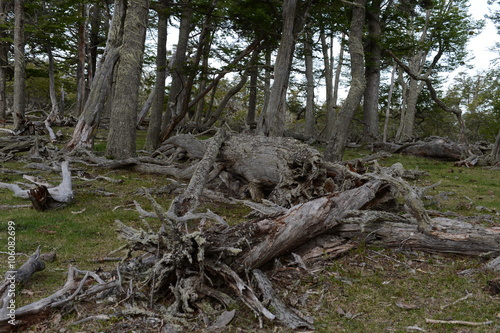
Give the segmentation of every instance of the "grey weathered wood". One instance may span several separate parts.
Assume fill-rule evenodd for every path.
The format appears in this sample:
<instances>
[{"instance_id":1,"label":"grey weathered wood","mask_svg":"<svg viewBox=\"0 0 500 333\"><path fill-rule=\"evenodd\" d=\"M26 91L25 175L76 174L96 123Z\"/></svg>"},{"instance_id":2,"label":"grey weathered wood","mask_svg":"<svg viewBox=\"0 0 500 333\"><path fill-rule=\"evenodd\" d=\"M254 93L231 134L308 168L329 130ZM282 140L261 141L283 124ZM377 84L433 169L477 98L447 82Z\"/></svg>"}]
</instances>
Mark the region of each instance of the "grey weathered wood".
<instances>
[{"instance_id":1,"label":"grey weathered wood","mask_svg":"<svg viewBox=\"0 0 500 333\"><path fill-rule=\"evenodd\" d=\"M273 258L288 252L311 239L335 227L344 216L347 211L355 209L360 209L376 197L377 193L384 185L383 181L373 180L362 186L336 195L330 195L317 198L308 202L291 207L286 213L280 216L261 220L257 222L257 233L265 236L245 253L240 260L242 266L246 269L256 268L266 263Z\"/></svg>"}]
</instances>

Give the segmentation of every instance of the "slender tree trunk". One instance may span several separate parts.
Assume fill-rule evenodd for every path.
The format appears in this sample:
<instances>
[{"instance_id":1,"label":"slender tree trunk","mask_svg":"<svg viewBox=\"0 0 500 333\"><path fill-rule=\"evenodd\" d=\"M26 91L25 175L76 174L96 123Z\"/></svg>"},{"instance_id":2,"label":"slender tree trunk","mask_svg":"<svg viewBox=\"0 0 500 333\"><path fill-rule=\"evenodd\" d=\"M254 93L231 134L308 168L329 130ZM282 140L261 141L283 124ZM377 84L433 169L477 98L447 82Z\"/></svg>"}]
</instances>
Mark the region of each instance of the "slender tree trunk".
<instances>
[{"instance_id":1,"label":"slender tree trunk","mask_svg":"<svg viewBox=\"0 0 500 333\"><path fill-rule=\"evenodd\" d=\"M286 94L288 86L293 54L295 49L294 28L295 19L297 8L297 0L284 0L283 5L283 23L282 34L279 48L274 67L274 82L271 89L269 102L262 126L258 131L262 134L270 136L283 136L285 128L286 100Z\"/></svg>"},{"instance_id":2,"label":"slender tree trunk","mask_svg":"<svg viewBox=\"0 0 500 333\"><path fill-rule=\"evenodd\" d=\"M204 91L208 84L208 69L209 65L210 53L212 42L212 36L209 38L205 38L203 47L202 56L202 62L200 75L199 82L199 91ZM196 124L201 124L204 114L206 104L205 95L196 105L196 111L195 115L194 120Z\"/></svg>"},{"instance_id":3,"label":"slender tree trunk","mask_svg":"<svg viewBox=\"0 0 500 333\"><path fill-rule=\"evenodd\" d=\"M345 42L345 37L346 39L345 32L341 34L340 48L338 60L335 75L335 77L333 89L333 105L334 109L337 109L338 95L338 93L342 68L344 61L344 48L343 46Z\"/></svg>"},{"instance_id":4,"label":"slender tree trunk","mask_svg":"<svg viewBox=\"0 0 500 333\"><path fill-rule=\"evenodd\" d=\"M128 4L123 34L123 43L120 49L120 61L118 67L114 98L112 105L108 142L106 150L106 155L114 157L118 159L124 159L136 156L136 126L138 103L138 98L142 69L149 5L149 0L130 0Z\"/></svg>"},{"instance_id":5,"label":"slender tree trunk","mask_svg":"<svg viewBox=\"0 0 500 333\"><path fill-rule=\"evenodd\" d=\"M190 31L191 33L191 25L192 9L190 4L190 0L181 0L182 7L181 22L180 20L179 35L175 55L171 64L170 69L171 82L169 95L167 103L166 111L163 115L162 120L162 132L166 129L171 120L176 118L182 111L182 106L183 96L186 92L186 83L187 79L186 66L186 55Z\"/></svg>"},{"instance_id":6,"label":"slender tree trunk","mask_svg":"<svg viewBox=\"0 0 500 333\"><path fill-rule=\"evenodd\" d=\"M265 116L266 115L269 103L271 86L271 78L272 74L271 69L271 62L272 50L268 47L265 53L265 63L264 86L264 101L263 106L258 119L257 130L263 127Z\"/></svg>"},{"instance_id":7,"label":"slender tree trunk","mask_svg":"<svg viewBox=\"0 0 500 333\"><path fill-rule=\"evenodd\" d=\"M144 149L147 150L152 151L156 149L160 146L160 136L162 119L162 115L165 96L165 82L167 74L167 26L169 15L168 11L169 0L162 0L158 9L158 36L156 62L156 79L154 91L154 98L150 114L149 126L148 127L146 141Z\"/></svg>"},{"instance_id":8,"label":"slender tree trunk","mask_svg":"<svg viewBox=\"0 0 500 333\"><path fill-rule=\"evenodd\" d=\"M60 113L60 109L59 102L57 98L55 83L54 55L53 57L52 47L49 44L46 48L48 57L49 67L49 93L51 101L52 106L51 111L47 119L51 123L55 123L61 120Z\"/></svg>"},{"instance_id":9,"label":"slender tree trunk","mask_svg":"<svg viewBox=\"0 0 500 333\"><path fill-rule=\"evenodd\" d=\"M258 74L258 67L254 64L249 70L250 81L249 88L249 94L248 111L246 119L246 124L250 130L254 130L257 126L256 117L257 94Z\"/></svg>"},{"instance_id":10,"label":"slender tree trunk","mask_svg":"<svg viewBox=\"0 0 500 333\"><path fill-rule=\"evenodd\" d=\"M332 50L331 45L328 45L324 27L320 27L320 36L323 58L324 74L325 78L326 96L326 114L327 124L325 128L322 133L331 133L333 125L332 127L327 126L330 124L329 119L334 116L333 91L333 71L332 56L330 51Z\"/></svg>"},{"instance_id":11,"label":"slender tree trunk","mask_svg":"<svg viewBox=\"0 0 500 333\"><path fill-rule=\"evenodd\" d=\"M367 11L368 41L365 54L367 55L365 72L366 80L366 89L364 95L364 105L363 103L365 129L364 130L364 140L369 141L377 140L379 133L378 127L379 123L378 108L378 102L380 86L381 56L382 50L379 42L381 35L380 13L382 0L376 0L371 2L371 9Z\"/></svg>"},{"instance_id":12,"label":"slender tree trunk","mask_svg":"<svg viewBox=\"0 0 500 333\"><path fill-rule=\"evenodd\" d=\"M15 22L14 33L14 88L13 107L14 131L22 131L25 124L25 86L26 88L25 79L25 53L24 48L25 48L24 25L24 0L14 0L14 7Z\"/></svg>"},{"instance_id":13,"label":"slender tree trunk","mask_svg":"<svg viewBox=\"0 0 500 333\"><path fill-rule=\"evenodd\" d=\"M336 67L334 80L333 85L332 102L331 100L332 105L331 109L327 116L327 124L323 132L326 133L322 136L328 141L334 130L337 121L338 109L339 108L337 104L338 100L338 93L342 68L344 61L344 53L345 33L341 33L340 48L338 58L337 67ZM333 35L331 41L331 48L333 44ZM333 71L333 56L331 66Z\"/></svg>"},{"instance_id":14,"label":"slender tree trunk","mask_svg":"<svg viewBox=\"0 0 500 333\"><path fill-rule=\"evenodd\" d=\"M111 25L109 31L105 50L101 60L100 66L93 79L90 93L85 104L84 110L75 127L72 138L65 146L65 150L70 151L76 148L80 147L84 149L92 149L95 133L98 127L102 113L105 110L106 104L112 90L112 81L114 74L115 66L119 59L119 48L122 42L123 36L123 21L125 18L125 0L115 0L114 7L115 8Z\"/></svg>"},{"instance_id":15,"label":"slender tree trunk","mask_svg":"<svg viewBox=\"0 0 500 333\"><path fill-rule=\"evenodd\" d=\"M78 116L82 114L85 102L86 87L85 78L86 49L87 43L86 39L87 13L87 5L81 1L80 6L80 23L78 27L78 56L76 73L77 83L77 91L76 104L75 109Z\"/></svg>"},{"instance_id":16,"label":"slender tree trunk","mask_svg":"<svg viewBox=\"0 0 500 333\"><path fill-rule=\"evenodd\" d=\"M89 55L88 60L89 64L88 75L88 81L91 82L97 70L97 65L98 47L101 42L101 38L99 34L101 29L102 11L101 4L94 4L90 9L89 15L90 19L89 44ZM104 21L107 22L107 20Z\"/></svg>"},{"instance_id":17,"label":"slender tree trunk","mask_svg":"<svg viewBox=\"0 0 500 333\"><path fill-rule=\"evenodd\" d=\"M391 76L390 84L389 88L387 106L385 116L383 135L383 143L387 142L388 132L388 128L390 117L390 112L391 108L393 91L394 87L395 77L397 70L397 65L395 64L392 71Z\"/></svg>"},{"instance_id":18,"label":"slender tree trunk","mask_svg":"<svg viewBox=\"0 0 500 333\"><path fill-rule=\"evenodd\" d=\"M364 73L364 51L362 41L365 16L365 10L366 0L356 0L353 6L349 37L349 50L351 57L351 79L349 92L344 104L338 116L338 120L324 154L326 160L333 161L340 161L342 158L349 132L349 127L352 121L355 112L359 105L365 89L366 83Z\"/></svg>"},{"instance_id":19,"label":"slender tree trunk","mask_svg":"<svg viewBox=\"0 0 500 333\"><path fill-rule=\"evenodd\" d=\"M307 83L306 92L306 105L305 118L306 122L305 127L305 137L309 139L314 139L316 136L315 120L314 89L313 60L312 53L313 55L313 34L309 23L306 28L305 39L304 43L305 57L306 79Z\"/></svg>"}]
</instances>

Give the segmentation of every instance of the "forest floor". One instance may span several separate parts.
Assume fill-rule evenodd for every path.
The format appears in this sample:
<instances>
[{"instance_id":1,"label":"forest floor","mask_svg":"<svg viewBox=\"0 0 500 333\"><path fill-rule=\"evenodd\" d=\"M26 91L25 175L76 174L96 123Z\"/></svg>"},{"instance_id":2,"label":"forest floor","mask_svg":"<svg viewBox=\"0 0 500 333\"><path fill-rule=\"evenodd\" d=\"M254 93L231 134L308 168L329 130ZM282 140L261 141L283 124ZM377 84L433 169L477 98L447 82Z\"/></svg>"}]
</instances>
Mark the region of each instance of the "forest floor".
<instances>
[{"instance_id":1,"label":"forest floor","mask_svg":"<svg viewBox=\"0 0 500 333\"><path fill-rule=\"evenodd\" d=\"M500 297L489 293L488 282L496 276L480 269L484 260L458 256L447 256L367 245L362 239L353 239L357 246L338 259L322 261L306 269L286 266L269 271L268 275L284 300L307 316L314 318L314 328L318 332L500 332ZM64 284L69 264L90 271L112 271L118 263L102 261L102 257L123 257L124 252L111 253L125 243L117 237L114 221L119 220L128 225L140 228L147 224L154 230L161 226L156 219L141 220L134 206L134 199L146 210L152 210L151 204L143 194L143 188L160 189L173 181L161 175L142 174L125 170L106 170L75 164L71 165L75 195L75 203L58 210L39 212L29 208L1 209L0 238L6 247L7 221L14 221L16 228L16 252L31 255L40 245L42 253L54 251L57 255L55 262L48 262L44 270L35 274L27 284L17 291L17 307L50 295ZM428 209L436 211L469 216L468 222L500 228L500 171L483 168L457 168L453 163L399 155L394 155L379 162L385 166L399 161L408 169L418 168L427 171L429 175L414 181L412 185L426 187L441 180L441 184L427 192L425 200ZM116 300L108 299L99 304L81 302L63 311L54 312L43 321L23 332L162 332L163 323L151 320L144 316L117 316ZM264 319L262 329L252 312L239 303L234 320L224 328L223 332L289 332L289 330ZM41 177L56 186L60 181L60 174L31 169L22 161L12 160L1 164L0 181L5 183L26 182L22 177L22 173ZM242 205L205 202L203 206L222 216L231 224L247 220L250 209ZM1 205L28 205L29 201L13 197L9 190L0 189ZM168 207L175 194L164 193L153 196L163 207ZM186 320L192 324L192 331L205 331L201 320L196 315ZM345 160L369 155L369 151L356 149L347 151ZM93 320L74 325L78 320L97 315L107 315L106 320ZM96 144L96 151L104 151L105 139L101 137ZM481 323L492 321L489 325L470 326L457 321ZM0 260L1 272L7 271L6 260ZM18 255L16 259L18 266L27 259ZM448 321L448 323L432 323L427 319ZM99 175L114 180L95 179Z\"/></svg>"}]
</instances>

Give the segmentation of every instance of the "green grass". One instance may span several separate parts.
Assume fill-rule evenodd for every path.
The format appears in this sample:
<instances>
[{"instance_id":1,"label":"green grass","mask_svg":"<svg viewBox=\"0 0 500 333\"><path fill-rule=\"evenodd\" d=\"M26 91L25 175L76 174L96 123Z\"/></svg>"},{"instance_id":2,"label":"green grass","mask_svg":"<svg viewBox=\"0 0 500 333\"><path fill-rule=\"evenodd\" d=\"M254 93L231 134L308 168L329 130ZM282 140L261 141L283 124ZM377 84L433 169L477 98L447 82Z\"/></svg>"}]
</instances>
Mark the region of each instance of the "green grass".
<instances>
[{"instance_id":1,"label":"green grass","mask_svg":"<svg viewBox=\"0 0 500 333\"><path fill-rule=\"evenodd\" d=\"M286 283L277 278L273 281L288 300L308 295L305 301L296 303L298 308L315 319L315 327L318 332L407 332L406 327L417 326L431 332L497 332L499 328L500 299L485 292L486 283L494 277L487 272L477 272L469 276L459 275L462 270L480 267L482 262L478 259L440 256L421 253L411 253L360 244L356 248L341 258L323 263L323 268L316 273L295 275ZM16 221L16 251L30 256L39 245L43 252L56 251L57 261L47 264L44 271L36 273L20 293L20 304L28 303L46 296L60 288L66 279L65 273L69 265L88 270L112 270L117 263L99 263L95 261L123 245L115 230L114 221L118 219L135 227L146 227L133 206L134 199L145 209L152 210L150 203L141 192L142 188L155 188L169 184L165 176L135 173L128 170L105 170L72 163L75 203L61 209L40 213L30 208L9 209L1 211L0 230L0 244L6 244L7 220ZM457 168L451 163L396 154L379 162L386 167L399 161L408 169L416 168L427 171L429 175L411 183L416 186L429 186L441 180L441 184L427 193L431 197L425 201L429 208L473 216L492 215L491 226L498 226L500 207L500 172L482 168ZM254 315L243 306L238 306L237 316L226 331L239 332L237 327L245 327L246 332L286 332L290 331L265 320L263 330L258 329ZM216 204L208 202L199 207L201 211L209 209L222 216L231 224L245 221L250 209L242 205ZM13 160L2 164L3 169L17 170L42 176L56 186L60 181L60 174L26 169L25 163ZM494 325L473 328L466 326L427 324L425 318L448 320L484 321L495 320ZM102 330L121 318L108 321L68 328L66 332ZM2 205L22 205L30 201L13 197L10 191L0 188ZM79 171L94 175L103 175L121 181L117 183L102 180L86 181L77 177ZM27 182L21 175L6 173L0 169L0 182ZM370 154L367 150L347 150L345 159L351 159ZM97 154L104 152L106 141L104 133L99 132L96 147ZM154 197L166 209L174 196L161 194ZM91 315L104 310L83 304L79 309ZM142 148L146 136L144 132L138 134L138 148ZM415 309L405 310L398 307L399 303L414 305ZM153 219L145 219L154 230L160 223ZM450 305L468 293L473 294L468 299ZM0 270L7 271L5 259L0 261ZM17 264L24 262L26 256L18 256ZM75 319L74 312L63 316L68 319ZM477 211L477 206L485 206L489 211ZM360 314L351 319L345 313ZM113 196L102 196L103 192L115 193Z\"/></svg>"}]
</instances>

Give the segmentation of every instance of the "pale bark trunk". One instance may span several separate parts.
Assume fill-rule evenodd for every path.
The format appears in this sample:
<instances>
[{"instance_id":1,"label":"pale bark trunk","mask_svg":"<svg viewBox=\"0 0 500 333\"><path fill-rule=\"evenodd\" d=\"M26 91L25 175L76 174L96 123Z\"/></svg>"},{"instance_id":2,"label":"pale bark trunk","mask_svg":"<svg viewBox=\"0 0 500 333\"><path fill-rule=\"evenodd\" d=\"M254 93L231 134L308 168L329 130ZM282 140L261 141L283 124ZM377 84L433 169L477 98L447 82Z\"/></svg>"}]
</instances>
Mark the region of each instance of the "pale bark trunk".
<instances>
[{"instance_id":1,"label":"pale bark trunk","mask_svg":"<svg viewBox=\"0 0 500 333\"><path fill-rule=\"evenodd\" d=\"M77 81L77 93L75 109L76 111L76 115L79 116L82 114L85 102L86 89L85 76L86 50L87 43L86 41L86 37L87 5L83 3L80 3L80 19L81 21L78 27L78 56L76 73Z\"/></svg>"},{"instance_id":2,"label":"pale bark trunk","mask_svg":"<svg viewBox=\"0 0 500 333\"><path fill-rule=\"evenodd\" d=\"M412 140L414 137L414 126L416 109L417 101L418 97L422 90L423 86L416 80L410 77L407 93L406 100L405 98L406 103L403 107L404 111L401 118L400 127L398 131L399 135L396 139L397 141L402 142Z\"/></svg>"},{"instance_id":3,"label":"pale bark trunk","mask_svg":"<svg viewBox=\"0 0 500 333\"><path fill-rule=\"evenodd\" d=\"M333 132L324 154L326 160L333 161L340 161L342 158L349 132L349 127L352 121L355 112L359 105L365 89L366 83L364 73L364 52L362 40L365 16L365 8L366 0L358 0L354 2L349 38L349 50L351 57L351 80L349 92L344 105L339 113L334 132Z\"/></svg>"},{"instance_id":4,"label":"pale bark trunk","mask_svg":"<svg viewBox=\"0 0 500 333\"><path fill-rule=\"evenodd\" d=\"M379 134L378 125L379 121L378 110L378 102L380 86L381 54L382 51L380 45L379 40L381 36L380 13L381 0L377 0L372 2L370 10L367 12L368 24L368 41L365 54L367 55L366 66L366 89L364 95L364 102L363 106L364 112L364 139L366 142L377 140Z\"/></svg>"},{"instance_id":5,"label":"pale bark trunk","mask_svg":"<svg viewBox=\"0 0 500 333\"><path fill-rule=\"evenodd\" d=\"M327 124L325 128L323 137L327 140L329 139L333 132L337 121L338 110L339 108L337 104L338 100L338 94L343 63L344 63L344 46L346 36L342 32L340 43L340 50L339 52L337 66L335 70L335 75L333 84L332 101L331 100L332 105L331 109L327 117ZM331 66L333 71L333 56ZM333 45L333 37L331 43Z\"/></svg>"},{"instance_id":6,"label":"pale bark trunk","mask_svg":"<svg viewBox=\"0 0 500 333\"><path fill-rule=\"evenodd\" d=\"M25 55L24 50L25 46L24 27L24 0L15 0L14 3L15 21L14 34L14 88L13 107L14 131L22 131L25 123L25 86L26 88L25 79Z\"/></svg>"},{"instance_id":7,"label":"pale bark trunk","mask_svg":"<svg viewBox=\"0 0 500 333\"><path fill-rule=\"evenodd\" d=\"M49 66L49 93L52 106L51 111L47 119L49 123L56 123L62 119L60 112L60 106L57 97L55 82L54 59L52 48L49 44L47 47L47 51Z\"/></svg>"},{"instance_id":8,"label":"pale bark trunk","mask_svg":"<svg viewBox=\"0 0 500 333\"><path fill-rule=\"evenodd\" d=\"M320 37L322 49L325 81L326 93L326 113L327 117L326 124L326 128L322 131L327 135L332 132L333 124L334 123L330 124L329 119L334 117L334 112L335 112L333 100L333 65L332 60L333 56L331 56L329 51L333 50L332 49L332 45L328 45L325 32L323 27L321 27L320 32ZM330 39L331 43L334 40Z\"/></svg>"},{"instance_id":9,"label":"pale bark trunk","mask_svg":"<svg viewBox=\"0 0 500 333\"><path fill-rule=\"evenodd\" d=\"M128 5L126 17L124 25L123 43L120 49L120 61L118 67L114 98L111 111L111 116L106 155L114 157L118 159L124 159L136 156L136 127L139 87L140 86L145 39L147 24L149 4L149 0L130 0Z\"/></svg>"},{"instance_id":10,"label":"pale bark trunk","mask_svg":"<svg viewBox=\"0 0 500 333\"><path fill-rule=\"evenodd\" d=\"M340 46L340 50L335 75L333 90L333 101L334 109L338 108L337 107L338 97L338 93L342 68L344 61L344 47L343 47L345 40L346 36L343 32L341 36Z\"/></svg>"},{"instance_id":11,"label":"pale bark trunk","mask_svg":"<svg viewBox=\"0 0 500 333\"><path fill-rule=\"evenodd\" d=\"M388 127L390 118L390 112L391 108L393 91L394 87L395 75L397 71L397 65L394 65L391 75L390 85L388 95L387 107L386 109L384 125L383 136L383 143L387 142L388 131Z\"/></svg>"},{"instance_id":12,"label":"pale bark trunk","mask_svg":"<svg viewBox=\"0 0 500 333\"><path fill-rule=\"evenodd\" d=\"M305 118L306 122L305 131L305 137L309 139L314 139L316 136L315 119L314 92L314 86L313 65L312 52L313 54L312 45L313 41L312 40L313 36L309 24L305 36L304 49L305 47L305 56L306 78L307 83L306 94L306 105Z\"/></svg>"},{"instance_id":13,"label":"pale bark trunk","mask_svg":"<svg viewBox=\"0 0 500 333\"><path fill-rule=\"evenodd\" d=\"M147 150L156 150L160 145L160 137L162 117L163 107L165 95L165 82L167 74L166 68L167 66L167 21L169 16L166 11L169 1L162 1L158 12L158 36L156 62L156 78L153 104L151 109L146 141L144 149Z\"/></svg>"},{"instance_id":14,"label":"pale bark trunk","mask_svg":"<svg viewBox=\"0 0 500 333\"><path fill-rule=\"evenodd\" d=\"M114 7L115 9L111 25L109 30L106 48L102 57L101 64L92 81L91 91L85 104L84 110L75 127L72 138L65 146L65 150L71 151L76 148L92 149L95 133L99 125L101 116L105 109L106 102L109 97L111 92L113 75L115 70L115 66L119 59L119 53L118 49L122 42L123 31L122 27L125 16L125 4L124 0L115 0Z\"/></svg>"},{"instance_id":15,"label":"pale bark trunk","mask_svg":"<svg viewBox=\"0 0 500 333\"><path fill-rule=\"evenodd\" d=\"M258 132L260 128L263 128L264 119L267 112L270 97L271 83L272 72L271 71L271 61L272 51L269 47L265 53L265 63L264 86L264 101L263 106L258 119L257 130Z\"/></svg>"},{"instance_id":16,"label":"pale bark trunk","mask_svg":"<svg viewBox=\"0 0 500 333\"><path fill-rule=\"evenodd\" d=\"M284 0L283 7L283 23L282 34L279 48L274 67L274 81L271 89L269 102L262 126L259 130L260 134L272 136L283 136L285 128L286 100L286 96L293 54L295 48L294 31L294 26L297 4L297 0Z\"/></svg>"}]
</instances>

